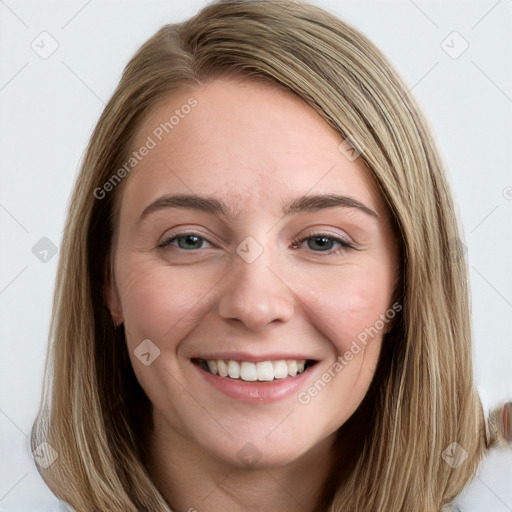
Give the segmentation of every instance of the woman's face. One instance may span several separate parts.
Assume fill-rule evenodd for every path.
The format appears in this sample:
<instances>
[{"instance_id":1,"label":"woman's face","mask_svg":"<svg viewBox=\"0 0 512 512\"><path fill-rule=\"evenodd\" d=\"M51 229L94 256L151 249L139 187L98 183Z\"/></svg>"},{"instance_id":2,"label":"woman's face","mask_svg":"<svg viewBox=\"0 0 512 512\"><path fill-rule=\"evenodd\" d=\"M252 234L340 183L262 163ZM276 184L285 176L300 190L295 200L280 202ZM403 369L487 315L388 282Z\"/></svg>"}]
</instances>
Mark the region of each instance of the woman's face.
<instances>
[{"instance_id":1,"label":"woman's face","mask_svg":"<svg viewBox=\"0 0 512 512\"><path fill-rule=\"evenodd\" d=\"M363 160L339 147L344 139L311 108L289 92L223 78L198 91L183 90L160 104L140 129L132 150L138 151L137 164L127 177L121 200L118 238L115 248L108 300L114 318L124 322L129 354L137 378L153 405L153 418L161 437L233 465L270 467L289 463L330 438L362 402L374 374L384 332L390 328L393 315L392 298L397 276L397 248L389 220Z\"/></svg>"}]
</instances>

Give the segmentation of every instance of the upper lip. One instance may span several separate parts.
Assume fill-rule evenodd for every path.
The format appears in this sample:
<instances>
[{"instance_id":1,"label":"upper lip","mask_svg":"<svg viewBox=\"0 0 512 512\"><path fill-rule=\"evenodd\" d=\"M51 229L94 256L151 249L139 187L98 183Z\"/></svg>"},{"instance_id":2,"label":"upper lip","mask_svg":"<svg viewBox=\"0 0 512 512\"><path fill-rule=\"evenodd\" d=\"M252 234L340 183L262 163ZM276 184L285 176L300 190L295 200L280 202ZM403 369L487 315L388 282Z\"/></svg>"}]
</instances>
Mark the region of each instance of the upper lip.
<instances>
[{"instance_id":1,"label":"upper lip","mask_svg":"<svg viewBox=\"0 0 512 512\"><path fill-rule=\"evenodd\" d=\"M254 354L235 352L215 352L217 353L203 354L198 354L190 358L192 359L213 360L230 360L239 361L258 362L267 361L290 360L303 360L316 361L316 359L305 354L291 353Z\"/></svg>"}]
</instances>

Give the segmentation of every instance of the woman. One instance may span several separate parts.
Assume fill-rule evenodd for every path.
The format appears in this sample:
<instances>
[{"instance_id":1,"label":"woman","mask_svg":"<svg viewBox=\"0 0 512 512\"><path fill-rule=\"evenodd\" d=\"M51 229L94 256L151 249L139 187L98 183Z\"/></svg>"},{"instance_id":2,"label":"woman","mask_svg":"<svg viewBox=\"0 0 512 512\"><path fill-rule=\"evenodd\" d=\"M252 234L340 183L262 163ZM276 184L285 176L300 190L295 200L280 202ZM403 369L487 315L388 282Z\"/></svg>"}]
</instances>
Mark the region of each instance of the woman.
<instances>
[{"instance_id":1,"label":"woman","mask_svg":"<svg viewBox=\"0 0 512 512\"><path fill-rule=\"evenodd\" d=\"M303 510L308 511L438 511L451 503L475 473L482 456L493 443L473 381L467 271L460 249L460 236L442 166L421 113L391 65L363 35L326 12L306 4L268 1L217 2L182 24L164 26L132 57L92 136L73 197L62 246L43 401L31 435L41 474L55 494L77 511ZM509 408L504 408L495 431L505 443Z\"/></svg>"}]
</instances>

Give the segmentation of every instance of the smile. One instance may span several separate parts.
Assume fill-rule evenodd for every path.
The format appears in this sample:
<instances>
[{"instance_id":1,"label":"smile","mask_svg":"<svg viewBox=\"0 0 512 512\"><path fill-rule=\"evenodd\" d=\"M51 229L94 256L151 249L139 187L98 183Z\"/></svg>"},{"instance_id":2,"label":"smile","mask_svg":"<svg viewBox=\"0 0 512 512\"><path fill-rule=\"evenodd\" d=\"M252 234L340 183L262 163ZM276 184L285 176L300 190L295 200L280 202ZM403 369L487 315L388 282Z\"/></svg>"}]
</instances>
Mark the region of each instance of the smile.
<instances>
[{"instance_id":1,"label":"smile","mask_svg":"<svg viewBox=\"0 0 512 512\"><path fill-rule=\"evenodd\" d=\"M291 360L261 361L257 362L229 360L220 359L210 360L195 358L192 361L210 374L231 379L249 382L270 382L274 380L292 378L302 373L316 362L312 360Z\"/></svg>"}]
</instances>

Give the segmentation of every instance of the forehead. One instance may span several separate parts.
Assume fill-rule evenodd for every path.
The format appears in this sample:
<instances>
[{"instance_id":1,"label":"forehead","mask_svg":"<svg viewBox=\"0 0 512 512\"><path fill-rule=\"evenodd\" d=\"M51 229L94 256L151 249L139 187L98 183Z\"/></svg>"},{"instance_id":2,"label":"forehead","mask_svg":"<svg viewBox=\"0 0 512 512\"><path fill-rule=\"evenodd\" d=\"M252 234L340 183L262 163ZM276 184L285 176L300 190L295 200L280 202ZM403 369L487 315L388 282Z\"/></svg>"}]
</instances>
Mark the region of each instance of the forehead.
<instances>
[{"instance_id":1,"label":"forehead","mask_svg":"<svg viewBox=\"0 0 512 512\"><path fill-rule=\"evenodd\" d=\"M291 92L248 81L220 78L201 89L184 89L174 93L160 102L140 127L132 148L132 152L146 145L152 146L130 175L123 194L123 203L128 202L140 211L146 204L165 193L207 193L218 197L230 205L230 212L235 215L252 208L261 208L271 204L281 206L286 198L293 199L304 194L347 193L379 210L380 199L370 172L360 157L353 162L338 148L344 138L312 108Z\"/></svg>"}]
</instances>

